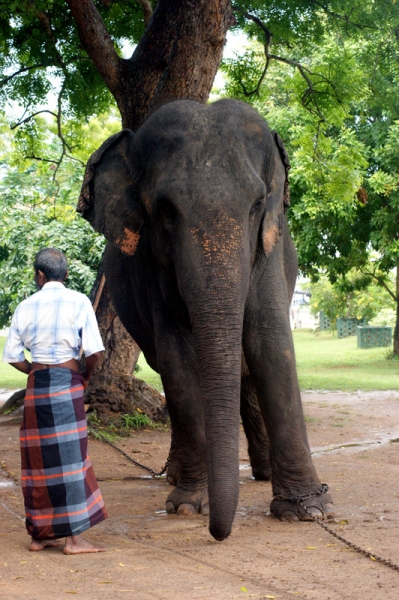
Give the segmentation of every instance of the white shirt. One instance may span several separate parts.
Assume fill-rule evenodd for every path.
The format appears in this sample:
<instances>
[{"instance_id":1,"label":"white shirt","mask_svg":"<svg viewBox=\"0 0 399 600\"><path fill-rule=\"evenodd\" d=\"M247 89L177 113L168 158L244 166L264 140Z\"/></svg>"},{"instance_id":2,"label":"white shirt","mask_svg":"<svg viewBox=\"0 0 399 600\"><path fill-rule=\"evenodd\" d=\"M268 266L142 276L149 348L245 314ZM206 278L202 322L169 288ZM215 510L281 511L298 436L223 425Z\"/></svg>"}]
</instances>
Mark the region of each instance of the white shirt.
<instances>
[{"instance_id":1,"label":"white shirt","mask_svg":"<svg viewBox=\"0 0 399 600\"><path fill-rule=\"evenodd\" d=\"M58 364L73 359L80 360L80 349L83 348L85 356L104 350L96 318L90 300L83 294L66 288L61 282L52 281L45 284L42 289L23 301L18 305L13 317L4 350L3 361L9 363L20 362L25 359L24 348L31 352L33 362L45 364Z\"/></svg>"}]
</instances>

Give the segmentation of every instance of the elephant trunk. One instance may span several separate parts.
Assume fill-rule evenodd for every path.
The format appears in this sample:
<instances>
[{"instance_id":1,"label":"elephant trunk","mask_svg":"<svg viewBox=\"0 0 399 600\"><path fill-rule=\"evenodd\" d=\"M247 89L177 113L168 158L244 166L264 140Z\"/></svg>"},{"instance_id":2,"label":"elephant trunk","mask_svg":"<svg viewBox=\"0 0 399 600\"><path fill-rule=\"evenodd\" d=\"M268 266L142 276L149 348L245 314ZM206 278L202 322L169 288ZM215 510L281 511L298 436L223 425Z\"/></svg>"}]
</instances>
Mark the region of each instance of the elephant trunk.
<instances>
[{"instance_id":1,"label":"elephant trunk","mask_svg":"<svg viewBox=\"0 0 399 600\"><path fill-rule=\"evenodd\" d=\"M199 373L203 396L207 450L208 482L210 513L209 531L216 540L221 541L230 535L238 501L239 479L239 415L241 372L241 354L244 302L237 300L241 294L237 288L230 302L225 293L218 293L218 302L211 298L213 294L204 292L199 296L200 305L191 309L190 313L199 365Z\"/></svg>"}]
</instances>

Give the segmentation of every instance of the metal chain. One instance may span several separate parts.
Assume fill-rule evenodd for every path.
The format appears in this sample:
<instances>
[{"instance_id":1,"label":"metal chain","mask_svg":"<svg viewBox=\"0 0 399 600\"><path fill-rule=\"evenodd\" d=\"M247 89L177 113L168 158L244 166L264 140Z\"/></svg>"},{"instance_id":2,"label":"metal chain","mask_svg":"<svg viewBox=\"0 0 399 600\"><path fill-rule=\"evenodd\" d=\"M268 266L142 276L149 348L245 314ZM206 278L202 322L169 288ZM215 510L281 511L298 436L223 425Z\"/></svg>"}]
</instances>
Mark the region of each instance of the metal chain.
<instances>
[{"instance_id":1,"label":"metal chain","mask_svg":"<svg viewBox=\"0 0 399 600\"><path fill-rule=\"evenodd\" d=\"M335 538L344 544L367 557L379 562L399 572L399 565L389 560L385 559L374 553L368 551L342 537L321 521L321 519L312 514L304 504L304 501L313 497L316 497L328 492L329 488L327 484L322 484L322 488L312 493L305 495L300 495L289 497L278 495L274 496L274 500L281 501L293 501L297 503L313 521ZM95 429L88 427L89 432L92 432L100 437L104 441L123 455L128 460L140 468L144 469L154 477L160 477L166 473L170 460L170 453L165 464L161 471L157 473L151 468L140 463L131 457L124 451L109 440L102 433Z\"/></svg>"},{"instance_id":2,"label":"metal chain","mask_svg":"<svg viewBox=\"0 0 399 600\"><path fill-rule=\"evenodd\" d=\"M312 521L316 523L335 538L356 551L371 559L379 562L399 572L399 565L389 560L385 559L374 553L368 551L342 537L321 521L321 519L311 513L304 504L304 501L310 498L319 496L327 492L329 488L327 484L322 484L322 489L310 494L303 496L283 497L285 496L275 496L274 499L276 500L295 501L305 512L311 519Z\"/></svg>"},{"instance_id":3,"label":"metal chain","mask_svg":"<svg viewBox=\"0 0 399 600\"><path fill-rule=\"evenodd\" d=\"M131 457L123 450L107 439L107 437L98 430L88 426L88 431L94 434L95 436L98 435L102 440L115 449L120 453L128 460L140 468L144 469L148 472L155 478L163 476L166 472L170 462L170 453L169 455L165 464L165 465L161 471L157 473L150 467L144 465L140 463Z\"/></svg>"}]
</instances>

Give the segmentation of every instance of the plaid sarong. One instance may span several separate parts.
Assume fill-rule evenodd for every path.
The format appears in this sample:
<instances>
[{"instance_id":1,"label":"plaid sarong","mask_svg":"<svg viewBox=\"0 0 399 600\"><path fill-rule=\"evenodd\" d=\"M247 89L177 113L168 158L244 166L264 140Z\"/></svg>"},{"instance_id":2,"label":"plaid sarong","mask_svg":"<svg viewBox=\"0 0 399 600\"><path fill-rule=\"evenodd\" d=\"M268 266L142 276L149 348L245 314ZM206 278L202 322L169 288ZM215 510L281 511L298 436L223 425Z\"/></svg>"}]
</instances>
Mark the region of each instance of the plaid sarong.
<instances>
[{"instance_id":1,"label":"plaid sarong","mask_svg":"<svg viewBox=\"0 0 399 600\"><path fill-rule=\"evenodd\" d=\"M79 534L108 517L87 451L87 426L84 408L84 393L81 375L69 369L56 367L30 372L25 398L23 422L20 431L22 474L21 478L25 504L27 532L34 538L43 539L59 538Z\"/></svg>"}]
</instances>

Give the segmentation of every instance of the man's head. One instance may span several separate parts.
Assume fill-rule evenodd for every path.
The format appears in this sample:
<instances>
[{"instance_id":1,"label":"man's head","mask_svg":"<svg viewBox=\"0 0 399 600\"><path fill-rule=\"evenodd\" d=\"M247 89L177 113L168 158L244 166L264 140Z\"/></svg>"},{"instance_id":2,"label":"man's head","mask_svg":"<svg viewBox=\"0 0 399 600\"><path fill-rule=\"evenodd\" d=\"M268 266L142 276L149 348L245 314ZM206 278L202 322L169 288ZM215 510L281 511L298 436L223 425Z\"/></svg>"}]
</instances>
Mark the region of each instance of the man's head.
<instances>
[{"instance_id":1,"label":"man's head","mask_svg":"<svg viewBox=\"0 0 399 600\"><path fill-rule=\"evenodd\" d=\"M60 250L53 248L47 248L40 251L36 256L34 262L35 280L38 287L40 290L47 281L56 281L63 282L67 276L68 270L68 266L66 256Z\"/></svg>"}]
</instances>

